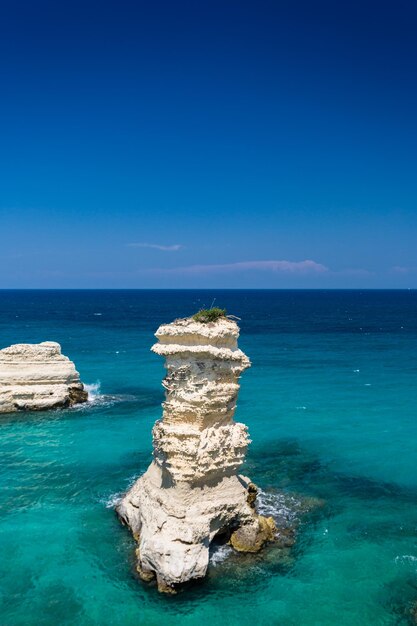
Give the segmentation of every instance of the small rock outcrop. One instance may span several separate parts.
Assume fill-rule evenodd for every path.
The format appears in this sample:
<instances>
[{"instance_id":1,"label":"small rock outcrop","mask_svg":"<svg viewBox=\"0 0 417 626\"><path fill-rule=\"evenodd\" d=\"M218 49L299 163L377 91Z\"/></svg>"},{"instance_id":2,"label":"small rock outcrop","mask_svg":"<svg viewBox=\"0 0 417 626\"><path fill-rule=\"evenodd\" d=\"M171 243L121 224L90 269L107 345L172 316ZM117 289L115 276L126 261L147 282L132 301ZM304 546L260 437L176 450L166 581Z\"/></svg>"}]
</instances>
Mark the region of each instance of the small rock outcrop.
<instances>
[{"instance_id":1,"label":"small rock outcrop","mask_svg":"<svg viewBox=\"0 0 417 626\"><path fill-rule=\"evenodd\" d=\"M55 342L43 342L39 344L16 344L0 350L0 413L4 413L28 410L44 410L70 406L74 404L87 401L87 394L73 363L69 358L61 354L61 346Z\"/></svg>"},{"instance_id":2,"label":"small rock outcrop","mask_svg":"<svg viewBox=\"0 0 417 626\"><path fill-rule=\"evenodd\" d=\"M237 472L244 460L249 440L247 427L233 420L239 386L238 379L243 371L251 365L249 359L237 346L239 328L235 322L223 316L214 322L202 323L188 317L160 327L155 334L159 342L152 347L153 352L166 358L167 375L163 382L166 392L162 419L156 422L153 429L154 459L147 471L133 486L117 506L117 512L123 523L129 526L137 542L137 570L142 579L150 580L156 577L160 591L174 591L178 584L204 576L208 567L210 543L216 535L224 536L236 550L250 552L258 551L264 543L274 538L275 526L272 519L259 516L255 511L256 486Z\"/></svg>"}]
</instances>

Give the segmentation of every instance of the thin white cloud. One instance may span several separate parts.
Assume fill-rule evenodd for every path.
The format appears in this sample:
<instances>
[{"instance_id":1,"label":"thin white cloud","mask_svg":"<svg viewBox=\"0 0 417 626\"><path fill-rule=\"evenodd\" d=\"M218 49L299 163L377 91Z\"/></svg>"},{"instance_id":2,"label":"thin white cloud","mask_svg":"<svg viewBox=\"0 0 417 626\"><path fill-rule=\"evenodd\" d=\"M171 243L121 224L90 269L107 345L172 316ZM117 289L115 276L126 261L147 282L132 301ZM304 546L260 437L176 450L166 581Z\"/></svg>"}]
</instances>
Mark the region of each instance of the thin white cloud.
<instances>
[{"instance_id":1,"label":"thin white cloud","mask_svg":"<svg viewBox=\"0 0 417 626\"><path fill-rule=\"evenodd\" d=\"M137 248L147 248L154 249L162 251L177 251L183 248L183 246L179 244L167 245L156 244L143 242L136 242L132 243L128 243L127 246Z\"/></svg>"},{"instance_id":2,"label":"thin white cloud","mask_svg":"<svg viewBox=\"0 0 417 626\"><path fill-rule=\"evenodd\" d=\"M394 266L390 269L390 273L400 275L404 275L416 272L417 268L416 267L398 266Z\"/></svg>"},{"instance_id":3,"label":"thin white cloud","mask_svg":"<svg viewBox=\"0 0 417 626\"><path fill-rule=\"evenodd\" d=\"M367 270L367 269L356 268L350 269L348 267L348 269L330 272L334 275L343 276L349 276L361 278L361 277L365 278L375 276L375 272Z\"/></svg>"},{"instance_id":4,"label":"thin white cloud","mask_svg":"<svg viewBox=\"0 0 417 626\"><path fill-rule=\"evenodd\" d=\"M311 260L307 260L295 262L284 260L268 260L266 261L249 261L220 264L197 265L157 270L150 270L155 272L185 274L193 274L191 275L218 273L232 273L250 270L259 271L269 271L277 273L294 274L322 274L330 271L326 266Z\"/></svg>"}]
</instances>

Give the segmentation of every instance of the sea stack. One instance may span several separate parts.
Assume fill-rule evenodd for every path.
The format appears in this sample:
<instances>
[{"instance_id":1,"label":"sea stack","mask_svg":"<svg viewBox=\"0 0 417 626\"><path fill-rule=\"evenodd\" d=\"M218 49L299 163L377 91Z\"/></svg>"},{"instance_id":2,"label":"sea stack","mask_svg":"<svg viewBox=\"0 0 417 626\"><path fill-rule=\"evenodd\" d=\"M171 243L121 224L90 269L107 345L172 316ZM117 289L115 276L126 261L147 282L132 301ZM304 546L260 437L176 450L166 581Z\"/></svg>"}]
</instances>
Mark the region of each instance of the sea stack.
<instances>
[{"instance_id":1,"label":"sea stack","mask_svg":"<svg viewBox=\"0 0 417 626\"><path fill-rule=\"evenodd\" d=\"M37 411L71 406L77 403L86 402L88 395L80 381L80 377L72 361L67 357L61 354L61 346L55 342L44 342L37 344L16 344L0 350L0 413L4 413L28 410Z\"/></svg>"},{"instance_id":2,"label":"sea stack","mask_svg":"<svg viewBox=\"0 0 417 626\"><path fill-rule=\"evenodd\" d=\"M249 440L247 426L233 420L239 387L239 376L250 364L249 358L237 347L239 329L236 323L223 315L212 322L197 321L193 318L181 319L160 327L155 334L159 341L151 348L154 353L165 357L167 374L163 382L166 393L162 419L156 422L153 429L153 461L144 475L140 477L117 506L118 515L130 528L137 542L137 570L143 580L156 578L160 591L173 592L180 583L205 576L209 560L209 546L215 536L221 536L239 551L255 552L275 536L274 520L258 515L255 508L256 487L238 471L244 460Z\"/></svg>"}]
</instances>

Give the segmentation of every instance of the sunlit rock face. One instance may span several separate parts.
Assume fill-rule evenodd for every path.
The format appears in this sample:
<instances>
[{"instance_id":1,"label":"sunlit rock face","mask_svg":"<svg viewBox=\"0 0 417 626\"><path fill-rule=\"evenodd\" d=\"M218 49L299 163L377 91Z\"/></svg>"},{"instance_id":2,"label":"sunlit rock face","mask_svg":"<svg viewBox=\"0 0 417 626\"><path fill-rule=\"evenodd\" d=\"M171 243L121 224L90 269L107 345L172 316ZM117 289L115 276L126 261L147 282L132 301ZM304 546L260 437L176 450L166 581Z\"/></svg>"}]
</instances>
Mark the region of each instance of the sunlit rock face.
<instances>
[{"instance_id":1,"label":"sunlit rock face","mask_svg":"<svg viewBox=\"0 0 417 626\"><path fill-rule=\"evenodd\" d=\"M162 419L156 422L153 431L154 460L144 475L139 478L117 507L118 515L131 529L137 542L137 569L143 579L150 580L156 576L160 591L174 591L177 584L206 575L209 558L209 546L214 537L220 534L231 539L231 543L238 551L256 551L275 534L273 522L257 515L254 506L256 489L249 480L237 473L244 459L249 440L247 427L233 420L241 373L250 366L249 358L236 346L240 328L230 319L223 317L214 322L202 323L188 317L160 327L155 335L159 341L151 349L165 358L167 374L163 382L166 392Z\"/></svg>"},{"instance_id":2,"label":"sunlit rock face","mask_svg":"<svg viewBox=\"0 0 417 626\"><path fill-rule=\"evenodd\" d=\"M28 410L44 410L62 407L67 407L87 400L87 395L73 362L67 357L61 354L61 346L55 342L44 342L39 344L16 344L0 350L0 413L4 413Z\"/></svg>"}]
</instances>

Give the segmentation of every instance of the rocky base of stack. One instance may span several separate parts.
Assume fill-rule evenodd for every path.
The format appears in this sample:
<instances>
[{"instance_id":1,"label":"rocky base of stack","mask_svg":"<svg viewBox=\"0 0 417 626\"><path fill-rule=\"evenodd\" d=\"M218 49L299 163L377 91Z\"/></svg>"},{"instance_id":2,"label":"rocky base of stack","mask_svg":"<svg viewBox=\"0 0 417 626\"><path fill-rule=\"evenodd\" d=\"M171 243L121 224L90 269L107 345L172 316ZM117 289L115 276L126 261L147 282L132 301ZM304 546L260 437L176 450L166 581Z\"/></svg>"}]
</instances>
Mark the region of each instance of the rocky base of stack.
<instances>
[{"instance_id":1,"label":"rocky base of stack","mask_svg":"<svg viewBox=\"0 0 417 626\"><path fill-rule=\"evenodd\" d=\"M39 344L19 344L13 345L0 351L0 413L5 413L28 410L35 411L66 407L87 401L88 397L74 364L69 358L61 354L61 346L55 342L44 342Z\"/></svg>"},{"instance_id":2,"label":"rocky base of stack","mask_svg":"<svg viewBox=\"0 0 417 626\"><path fill-rule=\"evenodd\" d=\"M121 521L130 528L137 543L137 570L141 578L146 581L157 579L158 589L163 592L175 592L178 585L187 581L204 577L209 563L209 547L215 536L223 536L237 550L243 552L257 552L265 543L274 539L276 529L273 519L258 515L255 510L256 486L243 476L227 476L215 484L205 483L200 486L190 486L185 483L166 488L163 471L153 462L147 472L138 480L116 508Z\"/></svg>"}]
</instances>

